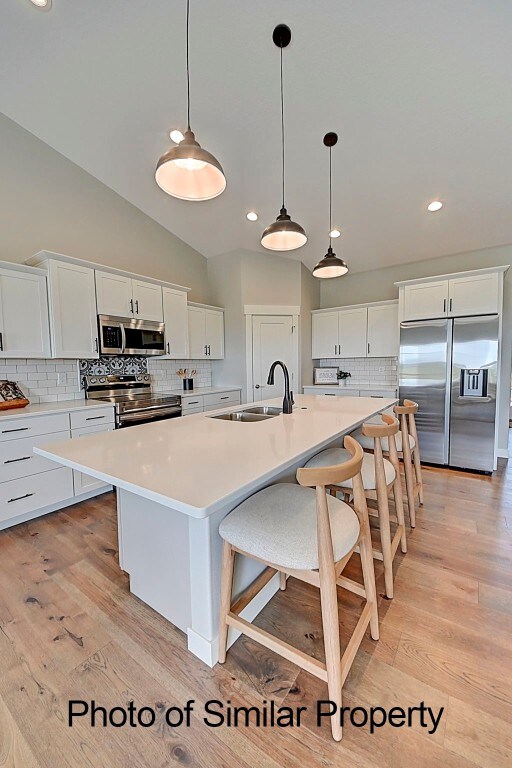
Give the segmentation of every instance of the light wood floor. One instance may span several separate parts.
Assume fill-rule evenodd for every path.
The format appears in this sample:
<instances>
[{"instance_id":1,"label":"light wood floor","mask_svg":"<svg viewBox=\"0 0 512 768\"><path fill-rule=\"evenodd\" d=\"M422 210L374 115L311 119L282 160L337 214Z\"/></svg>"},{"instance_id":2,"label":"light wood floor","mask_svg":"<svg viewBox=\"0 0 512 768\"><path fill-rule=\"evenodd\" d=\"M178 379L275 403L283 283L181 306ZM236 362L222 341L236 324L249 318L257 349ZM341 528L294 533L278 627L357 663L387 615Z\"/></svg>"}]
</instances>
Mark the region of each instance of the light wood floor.
<instances>
[{"instance_id":1,"label":"light wood floor","mask_svg":"<svg viewBox=\"0 0 512 768\"><path fill-rule=\"evenodd\" d=\"M447 708L437 732L431 737L419 728L397 730L386 726L371 736L368 730L346 727L341 745L331 741L328 723L319 730L309 721L300 730L208 728L196 716L190 729L171 730L163 724L151 729L92 729L84 724L67 727L67 707L69 698L93 699L109 707L130 702L162 709L194 698L200 703L213 698L249 705L268 699L304 706L327 696L323 684L246 639L239 640L228 654L227 665L210 670L187 652L185 637L128 592L127 580L117 565L115 504L113 493L0 534L0 768L100 768L161 768L171 765L246 768L353 766L360 768L448 768L477 766L496 768L512 765L512 470L502 468L494 478L428 469L424 471L426 504L409 539L409 553L398 561L394 600L380 598L381 642L365 639L346 683L344 705L414 706L423 701L430 706ZM322 636L316 590L290 579L287 592L278 594L257 620L260 625L298 643L304 650L320 657ZM340 592L342 635L346 637L356 620L360 599ZM381 568L377 566L379 594L383 592Z\"/></svg>"}]
</instances>

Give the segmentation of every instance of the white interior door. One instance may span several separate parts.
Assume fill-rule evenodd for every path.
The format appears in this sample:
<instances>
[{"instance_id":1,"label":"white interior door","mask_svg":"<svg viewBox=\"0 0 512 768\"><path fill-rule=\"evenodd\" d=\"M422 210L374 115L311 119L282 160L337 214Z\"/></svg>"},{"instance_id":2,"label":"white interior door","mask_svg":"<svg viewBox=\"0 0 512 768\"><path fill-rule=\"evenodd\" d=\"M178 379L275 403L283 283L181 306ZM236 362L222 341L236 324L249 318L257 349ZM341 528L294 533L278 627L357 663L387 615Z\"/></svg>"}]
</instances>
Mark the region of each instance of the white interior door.
<instances>
[{"instance_id":1,"label":"white interior door","mask_svg":"<svg viewBox=\"0 0 512 768\"><path fill-rule=\"evenodd\" d=\"M280 360L287 365L290 375L290 388L296 391L295 383L297 376L296 368L293 320L293 316L254 316L252 323L253 377L253 400L258 401L276 397L282 397L284 393L284 382L282 370L278 368L275 373L275 382L273 386L267 385L268 374L272 363L276 360Z\"/></svg>"}]
</instances>

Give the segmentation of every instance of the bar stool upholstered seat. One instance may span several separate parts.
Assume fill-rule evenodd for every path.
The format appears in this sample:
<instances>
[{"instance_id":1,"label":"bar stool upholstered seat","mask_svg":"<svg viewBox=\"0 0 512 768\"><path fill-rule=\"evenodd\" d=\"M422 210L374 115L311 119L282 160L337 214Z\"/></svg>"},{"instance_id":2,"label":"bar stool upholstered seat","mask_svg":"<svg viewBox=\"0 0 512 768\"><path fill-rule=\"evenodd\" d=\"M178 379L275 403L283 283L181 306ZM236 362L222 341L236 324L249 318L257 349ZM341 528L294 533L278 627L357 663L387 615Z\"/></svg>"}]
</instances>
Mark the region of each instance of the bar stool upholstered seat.
<instances>
[{"instance_id":1,"label":"bar stool upholstered seat","mask_svg":"<svg viewBox=\"0 0 512 768\"><path fill-rule=\"evenodd\" d=\"M339 447L332 447L321 452L308 461L305 467L310 468L326 466L330 466L342 463L349 459L350 455L346 449ZM364 490L376 490L377 484L375 469L375 464L373 456L365 453L363 459L361 470L361 474ZM383 463L385 475L386 485L390 485L394 482L396 475L395 469L389 460L383 458ZM343 483L343 487L348 488L352 488L352 478ZM373 438L365 438L371 440L373 450Z\"/></svg>"},{"instance_id":2,"label":"bar stool upholstered seat","mask_svg":"<svg viewBox=\"0 0 512 768\"><path fill-rule=\"evenodd\" d=\"M316 490L289 483L280 483L268 487L248 498L224 519L219 528L220 536L237 549L255 557L284 568L315 570L319 568L318 557L316 497ZM327 499L334 558L337 562L354 548L359 537L360 527L357 515L348 504L332 496ZM331 464L339 464L352 458L348 451L340 449L344 457Z\"/></svg>"}]
</instances>

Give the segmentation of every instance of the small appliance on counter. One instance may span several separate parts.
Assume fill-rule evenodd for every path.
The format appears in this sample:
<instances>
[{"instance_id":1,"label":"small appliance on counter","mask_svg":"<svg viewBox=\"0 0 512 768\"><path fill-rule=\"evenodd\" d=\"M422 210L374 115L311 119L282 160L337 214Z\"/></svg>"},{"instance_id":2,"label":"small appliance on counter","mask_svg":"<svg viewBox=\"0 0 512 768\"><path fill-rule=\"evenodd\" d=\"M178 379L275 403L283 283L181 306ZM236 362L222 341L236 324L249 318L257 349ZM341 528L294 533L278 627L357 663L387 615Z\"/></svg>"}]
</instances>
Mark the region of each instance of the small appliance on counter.
<instances>
[{"instance_id":1,"label":"small appliance on counter","mask_svg":"<svg viewBox=\"0 0 512 768\"><path fill-rule=\"evenodd\" d=\"M29 401L15 382L4 380L0 380L0 410L6 410L10 409L23 408L29 405Z\"/></svg>"},{"instance_id":2,"label":"small appliance on counter","mask_svg":"<svg viewBox=\"0 0 512 768\"><path fill-rule=\"evenodd\" d=\"M93 375L84 376L83 383L87 399L96 399L114 404L115 410L115 428L119 428L159 420L178 417L182 415L181 399L180 395L166 395L152 392L151 378L149 374Z\"/></svg>"}]
</instances>

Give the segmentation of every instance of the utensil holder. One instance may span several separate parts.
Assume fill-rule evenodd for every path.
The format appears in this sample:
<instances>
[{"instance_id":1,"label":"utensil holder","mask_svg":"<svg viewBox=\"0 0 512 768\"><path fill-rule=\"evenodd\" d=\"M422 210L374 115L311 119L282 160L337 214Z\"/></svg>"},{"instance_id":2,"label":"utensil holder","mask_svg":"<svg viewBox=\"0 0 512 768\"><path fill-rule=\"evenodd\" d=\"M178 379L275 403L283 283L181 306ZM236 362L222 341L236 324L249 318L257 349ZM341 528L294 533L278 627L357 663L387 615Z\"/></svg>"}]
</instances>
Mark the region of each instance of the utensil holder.
<instances>
[{"instance_id":1,"label":"utensil holder","mask_svg":"<svg viewBox=\"0 0 512 768\"><path fill-rule=\"evenodd\" d=\"M183 389L188 391L193 390L193 379L191 378L184 378L183 381Z\"/></svg>"}]
</instances>

